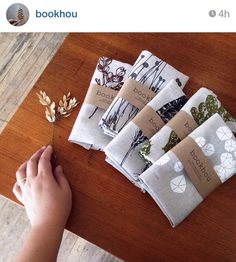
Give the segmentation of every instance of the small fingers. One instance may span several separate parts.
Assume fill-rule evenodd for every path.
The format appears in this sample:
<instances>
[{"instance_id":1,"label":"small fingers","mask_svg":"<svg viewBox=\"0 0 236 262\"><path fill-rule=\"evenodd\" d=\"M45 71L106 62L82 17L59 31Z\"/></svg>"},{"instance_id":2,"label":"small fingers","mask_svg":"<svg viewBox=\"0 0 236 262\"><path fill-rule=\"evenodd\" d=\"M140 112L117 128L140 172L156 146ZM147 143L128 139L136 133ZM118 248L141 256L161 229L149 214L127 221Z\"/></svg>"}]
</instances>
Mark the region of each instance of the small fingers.
<instances>
[{"instance_id":1,"label":"small fingers","mask_svg":"<svg viewBox=\"0 0 236 262\"><path fill-rule=\"evenodd\" d=\"M55 178L60 187L65 188L70 188L68 181L63 171L63 168L59 165L58 165L55 170L54 173Z\"/></svg>"},{"instance_id":2,"label":"small fingers","mask_svg":"<svg viewBox=\"0 0 236 262\"><path fill-rule=\"evenodd\" d=\"M46 148L41 155L39 161L38 167L38 171L39 175L43 175L49 177L52 173L51 159L53 151L53 149L51 145L50 145L46 147Z\"/></svg>"},{"instance_id":3,"label":"small fingers","mask_svg":"<svg viewBox=\"0 0 236 262\"><path fill-rule=\"evenodd\" d=\"M18 200L19 201L23 204L22 196L22 192L20 187L19 186L17 182L16 182L13 187L13 192L16 197Z\"/></svg>"},{"instance_id":4,"label":"small fingers","mask_svg":"<svg viewBox=\"0 0 236 262\"><path fill-rule=\"evenodd\" d=\"M26 172L27 162L24 162L19 168L16 173L16 179L19 186L22 187L24 184L26 180Z\"/></svg>"},{"instance_id":5,"label":"small fingers","mask_svg":"<svg viewBox=\"0 0 236 262\"><path fill-rule=\"evenodd\" d=\"M44 147L43 147L33 154L27 163L27 167L26 172L27 178L31 178L37 176L38 172L38 163L40 158L44 151L46 147L45 145Z\"/></svg>"}]
</instances>

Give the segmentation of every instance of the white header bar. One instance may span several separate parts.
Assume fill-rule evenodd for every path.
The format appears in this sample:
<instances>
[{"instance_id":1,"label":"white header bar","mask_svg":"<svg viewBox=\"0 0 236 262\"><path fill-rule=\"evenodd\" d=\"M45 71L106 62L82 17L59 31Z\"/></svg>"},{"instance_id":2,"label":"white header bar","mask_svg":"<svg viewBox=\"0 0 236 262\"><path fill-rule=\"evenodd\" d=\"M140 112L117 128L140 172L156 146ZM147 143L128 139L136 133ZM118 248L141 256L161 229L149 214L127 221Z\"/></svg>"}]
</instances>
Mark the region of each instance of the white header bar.
<instances>
[{"instance_id":1,"label":"white header bar","mask_svg":"<svg viewBox=\"0 0 236 262\"><path fill-rule=\"evenodd\" d=\"M196 1L186 0L147 0L143 1L135 0L55 0L43 0L39 1L25 0L1 0L0 7L0 31L3 32L235 32L236 26L236 0L200 0ZM29 11L29 20L23 25L21 25L27 17L27 11L22 8L17 10L17 6L11 8L8 7L16 2L21 3L27 7ZM6 11L9 8L8 19L6 17Z\"/></svg>"}]
</instances>

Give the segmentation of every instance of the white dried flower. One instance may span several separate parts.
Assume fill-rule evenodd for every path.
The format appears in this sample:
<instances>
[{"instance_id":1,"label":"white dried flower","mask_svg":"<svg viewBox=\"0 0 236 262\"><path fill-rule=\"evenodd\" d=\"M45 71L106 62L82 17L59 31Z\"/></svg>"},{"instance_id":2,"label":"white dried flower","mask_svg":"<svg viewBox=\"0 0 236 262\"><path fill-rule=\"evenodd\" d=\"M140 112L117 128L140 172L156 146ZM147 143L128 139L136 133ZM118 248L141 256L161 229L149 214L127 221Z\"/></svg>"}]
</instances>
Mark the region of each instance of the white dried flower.
<instances>
[{"instance_id":1,"label":"white dried flower","mask_svg":"<svg viewBox=\"0 0 236 262\"><path fill-rule=\"evenodd\" d=\"M51 102L50 98L47 96L46 92L40 90L39 94L37 94L38 98L39 98L39 102L43 105L45 106L49 106Z\"/></svg>"},{"instance_id":2,"label":"white dried flower","mask_svg":"<svg viewBox=\"0 0 236 262\"><path fill-rule=\"evenodd\" d=\"M70 98L71 94L69 91L67 95L63 95L62 101L61 99L59 102L59 104L56 112L56 105L54 101L52 102L48 95L47 95L45 91L40 90L39 94L37 94L39 101L42 105L46 107L45 112L46 119L51 123L57 122L56 121L57 119L61 117L68 117L71 113L74 108L78 105L77 99L75 97L72 99Z\"/></svg>"},{"instance_id":3,"label":"white dried flower","mask_svg":"<svg viewBox=\"0 0 236 262\"><path fill-rule=\"evenodd\" d=\"M75 97L72 99L70 98L71 94L70 91L68 94L63 96L62 100L59 101L59 105L57 109L58 113L63 117L68 117L71 113L74 107L75 108L78 104L77 99Z\"/></svg>"}]
</instances>

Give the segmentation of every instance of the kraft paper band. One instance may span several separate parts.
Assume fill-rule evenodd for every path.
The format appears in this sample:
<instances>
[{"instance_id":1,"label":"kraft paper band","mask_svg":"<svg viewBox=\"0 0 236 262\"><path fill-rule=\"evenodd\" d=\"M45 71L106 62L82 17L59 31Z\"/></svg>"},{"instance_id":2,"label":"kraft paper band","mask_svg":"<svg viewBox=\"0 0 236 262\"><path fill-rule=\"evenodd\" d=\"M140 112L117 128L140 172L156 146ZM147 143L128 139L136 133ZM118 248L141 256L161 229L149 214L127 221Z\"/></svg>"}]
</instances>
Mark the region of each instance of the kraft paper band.
<instances>
[{"instance_id":1,"label":"kraft paper band","mask_svg":"<svg viewBox=\"0 0 236 262\"><path fill-rule=\"evenodd\" d=\"M181 140L188 136L190 133L198 127L198 125L195 121L189 114L182 110L175 115L175 117L170 120L167 124L170 128L172 128Z\"/></svg>"},{"instance_id":2,"label":"kraft paper band","mask_svg":"<svg viewBox=\"0 0 236 262\"><path fill-rule=\"evenodd\" d=\"M147 138L151 138L154 134L160 130L160 128L164 126L165 124L158 114L157 113L151 106L147 105L146 105L132 121L133 122L135 123L144 134Z\"/></svg>"},{"instance_id":3,"label":"kraft paper band","mask_svg":"<svg viewBox=\"0 0 236 262\"><path fill-rule=\"evenodd\" d=\"M132 79L128 78L129 79L126 79L118 95L120 97L126 100L131 104L140 110L153 99L156 94L156 93L152 91L147 87Z\"/></svg>"},{"instance_id":4,"label":"kraft paper band","mask_svg":"<svg viewBox=\"0 0 236 262\"><path fill-rule=\"evenodd\" d=\"M108 108L118 93L119 92L115 90L104 86L102 86L95 84L91 84L88 90L84 101L85 103L94 105L100 108L105 110L108 109Z\"/></svg>"},{"instance_id":5,"label":"kraft paper band","mask_svg":"<svg viewBox=\"0 0 236 262\"><path fill-rule=\"evenodd\" d=\"M179 159L182 163L185 169L187 174L195 187L203 199L218 187L221 183L220 179L214 170L208 158L204 154L201 149L197 144L192 138L188 136L180 143L170 150L175 153L175 154Z\"/></svg>"}]
</instances>

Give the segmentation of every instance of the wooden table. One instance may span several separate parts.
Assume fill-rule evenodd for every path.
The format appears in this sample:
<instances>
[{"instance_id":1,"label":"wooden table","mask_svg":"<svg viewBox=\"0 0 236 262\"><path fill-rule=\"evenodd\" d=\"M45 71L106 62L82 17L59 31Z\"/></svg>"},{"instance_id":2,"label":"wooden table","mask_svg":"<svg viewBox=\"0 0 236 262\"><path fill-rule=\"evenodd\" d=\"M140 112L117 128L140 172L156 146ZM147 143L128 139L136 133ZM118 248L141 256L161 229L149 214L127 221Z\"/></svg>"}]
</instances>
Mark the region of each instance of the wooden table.
<instances>
[{"instance_id":1,"label":"wooden table","mask_svg":"<svg viewBox=\"0 0 236 262\"><path fill-rule=\"evenodd\" d=\"M125 260L134 261L236 261L236 179L232 178L213 193L180 225L173 229L163 214L148 194L143 194L115 170L104 161L104 153L92 150L88 151L77 145L70 144L67 140L79 109L69 118L58 122L55 131L55 149L58 163L63 165L72 187L73 193L73 209L67 227L71 231ZM37 102L36 93L41 89L46 90L49 96L57 100L66 92L70 91L82 102L84 98L99 55L106 55L119 60L133 63L140 52L144 49L151 51L191 77L185 89L189 96L201 86L207 86L216 92L227 109L236 117L235 101L236 97L235 87L236 79L236 34L70 34L65 41L53 59L0 136L0 194L16 202L12 189L15 179L15 172L18 166L30 156L39 147L50 142L50 125L44 118L44 108Z\"/></svg>"}]
</instances>

